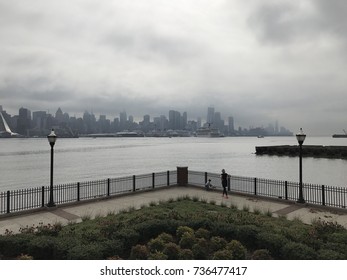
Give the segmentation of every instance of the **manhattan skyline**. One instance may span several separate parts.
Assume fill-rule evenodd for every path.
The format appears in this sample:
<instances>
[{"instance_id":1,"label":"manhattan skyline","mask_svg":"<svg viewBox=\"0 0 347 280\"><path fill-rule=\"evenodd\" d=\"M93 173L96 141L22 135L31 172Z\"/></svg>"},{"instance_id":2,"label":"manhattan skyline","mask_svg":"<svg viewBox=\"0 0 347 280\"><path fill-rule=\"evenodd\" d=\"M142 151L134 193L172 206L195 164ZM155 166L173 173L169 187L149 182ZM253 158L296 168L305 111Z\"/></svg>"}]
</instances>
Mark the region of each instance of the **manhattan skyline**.
<instances>
[{"instance_id":1,"label":"manhattan skyline","mask_svg":"<svg viewBox=\"0 0 347 280\"><path fill-rule=\"evenodd\" d=\"M63 0L58 2L50 0L37 0L34 5L24 0L0 1L0 16L3 23L0 27L0 53L2 60L0 67L0 91L1 103L10 114L16 114L19 107L28 107L33 111L44 110L52 113L59 107L72 114L82 115L85 110L114 117L115 113L125 110L140 117L150 112L154 115L163 115L170 110L187 111L193 119L205 115L206 107L213 106L226 115L230 114L237 118L240 126L248 127L252 119L254 126L261 126L277 120L295 133L302 126L308 135L329 135L347 130L347 76L345 47L347 43L347 3L340 0L259 1L193 0L179 1L139 0L129 1Z\"/></svg>"}]
</instances>

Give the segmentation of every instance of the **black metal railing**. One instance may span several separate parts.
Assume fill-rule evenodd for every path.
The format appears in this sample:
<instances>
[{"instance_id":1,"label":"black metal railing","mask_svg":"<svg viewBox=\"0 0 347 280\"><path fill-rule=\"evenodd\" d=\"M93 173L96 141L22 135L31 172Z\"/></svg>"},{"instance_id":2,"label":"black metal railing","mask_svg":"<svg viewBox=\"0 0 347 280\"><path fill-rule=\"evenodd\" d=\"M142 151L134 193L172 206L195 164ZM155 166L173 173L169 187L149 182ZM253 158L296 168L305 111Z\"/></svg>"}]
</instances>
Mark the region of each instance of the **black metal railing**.
<instances>
[{"instance_id":1,"label":"black metal railing","mask_svg":"<svg viewBox=\"0 0 347 280\"><path fill-rule=\"evenodd\" d=\"M229 176L229 190L239 193L282 199L292 201L298 201L299 183L295 182L276 180L258 178L237 176ZM303 192L304 198L307 203L340 208L347 208L347 188L321 185L315 184L303 183ZM218 188L221 188L220 174L204 172L190 171L188 173L188 183L192 185L203 186L208 179L211 179L211 184Z\"/></svg>"},{"instance_id":2,"label":"black metal railing","mask_svg":"<svg viewBox=\"0 0 347 280\"><path fill-rule=\"evenodd\" d=\"M165 171L167 172L154 173L115 178L58 185L54 185L54 202L58 205L75 202L114 196L119 194L128 193L149 189L155 189L167 186L177 185L178 176L177 171ZM229 176L228 187L233 192L280 199L291 201L298 201L299 183L295 182L258 178L237 176ZM0 214L10 213L43 207L49 202L49 187L44 186L36 188L8 191L0 193ZM347 188L303 183L303 190L304 199L308 203L339 208L347 208ZM194 171L189 170L187 180L188 184L203 188L208 179L211 179L211 184L221 189L220 174L206 172Z\"/></svg>"},{"instance_id":3,"label":"black metal railing","mask_svg":"<svg viewBox=\"0 0 347 280\"><path fill-rule=\"evenodd\" d=\"M176 185L177 183L177 171L168 171L163 172L116 178L111 178L100 180L54 185L54 201L56 205L113 196L124 193L129 193L149 189L157 189L161 187ZM43 187L0 192L0 214L10 213L15 212L43 207L49 202L49 187L43 185Z\"/></svg>"}]
</instances>

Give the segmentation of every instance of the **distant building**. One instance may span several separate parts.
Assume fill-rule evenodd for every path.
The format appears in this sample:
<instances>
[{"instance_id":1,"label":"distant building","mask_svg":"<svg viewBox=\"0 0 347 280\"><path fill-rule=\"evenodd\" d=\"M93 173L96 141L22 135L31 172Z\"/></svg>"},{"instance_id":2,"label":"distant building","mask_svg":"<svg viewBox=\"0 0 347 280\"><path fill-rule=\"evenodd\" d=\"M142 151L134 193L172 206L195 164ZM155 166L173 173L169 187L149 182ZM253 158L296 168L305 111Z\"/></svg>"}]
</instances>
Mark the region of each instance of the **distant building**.
<instances>
[{"instance_id":1,"label":"distant building","mask_svg":"<svg viewBox=\"0 0 347 280\"><path fill-rule=\"evenodd\" d=\"M31 127L31 111L26 108L21 107L19 110L19 114L17 122L17 129L18 133L25 136L29 134L29 131Z\"/></svg>"}]
</instances>

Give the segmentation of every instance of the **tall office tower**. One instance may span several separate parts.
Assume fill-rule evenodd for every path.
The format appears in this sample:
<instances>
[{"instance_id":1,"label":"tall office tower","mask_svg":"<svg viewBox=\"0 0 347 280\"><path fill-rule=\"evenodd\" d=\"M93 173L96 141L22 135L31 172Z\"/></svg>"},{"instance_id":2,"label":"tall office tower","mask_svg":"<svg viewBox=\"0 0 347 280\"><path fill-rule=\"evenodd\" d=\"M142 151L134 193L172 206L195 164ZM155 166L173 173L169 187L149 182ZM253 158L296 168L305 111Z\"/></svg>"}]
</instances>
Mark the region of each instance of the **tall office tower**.
<instances>
[{"instance_id":1,"label":"tall office tower","mask_svg":"<svg viewBox=\"0 0 347 280\"><path fill-rule=\"evenodd\" d=\"M214 122L214 118L215 112L214 107L208 107L207 117L206 122L209 124L213 124Z\"/></svg>"},{"instance_id":2,"label":"tall office tower","mask_svg":"<svg viewBox=\"0 0 347 280\"><path fill-rule=\"evenodd\" d=\"M28 131L31 127L31 111L25 108L21 107L19 110L19 114L17 123L17 127L18 133L24 135L28 135Z\"/></svg>"},{"instance_id":3,"label":"tall office tower","mask_svg":"<svg viewBox=\"0 0 347 280\"><path fill-rule=\"evenodd\" d=\"M33 128L40 131L46 128L47 122L47 117L48 117L46 112L44 111L35 111L37 112L33 112Z\"/></svg>"},{"instance_id":4,"label":"tall office tower","mask_svg":"<svg viewBox=\"0 0 347 280\"><path fill-rule=\"evenodd\" d=\"M187 126L187 112L184 112L181 119L182 120L181 123L181 129L185 129Z\"/></svg>"},{"instance_id":5,"label":"tall office tower","mask_svg":"<svg viewBox=\"0 0 347 280\"><path fill-rule=\"evenodd\" d=\"M231 115L228 119L228 128L229 134L234 134L234 129L235 131L234 126L234 119Z\"/></svg>"},{"instance_id":6,"label":"tall office tower","mask_svg":"<svg viewBox=\"0 0 347 280\"><path fill-rule=\"evenodd\" d=\"M177 111L171 110L169 112L169 128L174 130L179 129L180 129L181 118L181 114Z\"/></svg>"},{"instance_id":7,"label":"tall office tower","mask_svg":"<svg viewBox=\"0 0 347 280\"><path fill-rule=\"evenodd\" d=\"M57 123L59 124L63 122L64 120L64 115L60 107L59 107L57 111L56 110L55 118Z\"/></svg>"},{"instance_id":8,"label":"tall office tower","mask_svg":"<svg viewBox=\"0 0 347 280\"><path fill-rule=\"evenodd\" d=\"M0 112L4 111L3 110L3 108L1 104L0 106Z\"/></svg>"},{"instance_id":9,"label":"tall office tower","mask_svg":"<svg viewBox=\"0 0 347 280\"><path fill-rule=\"evenodd\" d=\"M123 130L127 129L127 115L125 111L124 111L120 113L120 129Z\"/></svg>"}]
</instances>

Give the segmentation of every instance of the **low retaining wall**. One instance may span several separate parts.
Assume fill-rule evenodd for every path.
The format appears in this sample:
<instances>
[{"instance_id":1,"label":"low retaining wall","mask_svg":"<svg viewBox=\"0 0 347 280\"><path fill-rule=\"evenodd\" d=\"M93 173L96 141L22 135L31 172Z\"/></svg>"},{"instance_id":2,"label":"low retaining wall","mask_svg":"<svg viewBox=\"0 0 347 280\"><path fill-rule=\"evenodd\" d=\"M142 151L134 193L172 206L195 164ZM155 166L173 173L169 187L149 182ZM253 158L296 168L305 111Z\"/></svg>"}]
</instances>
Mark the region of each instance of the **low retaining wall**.
<instances>
[{"instance_id":1,"label":"low retaining wall","mask_svg":"<svg viewBox=\"0 0 347 280\"><path fill-rule=\"evenodd\" d=\"M330 158L347 159L347 146L333 146L311 145L302 145L302 155L306 157L315 157ZM259 146L255 147L257 155L267 155L288 156L299 156L299 149L298 145L291 146L289 145L283 145L281 146Z\"/></svg>"}]
</instances>

